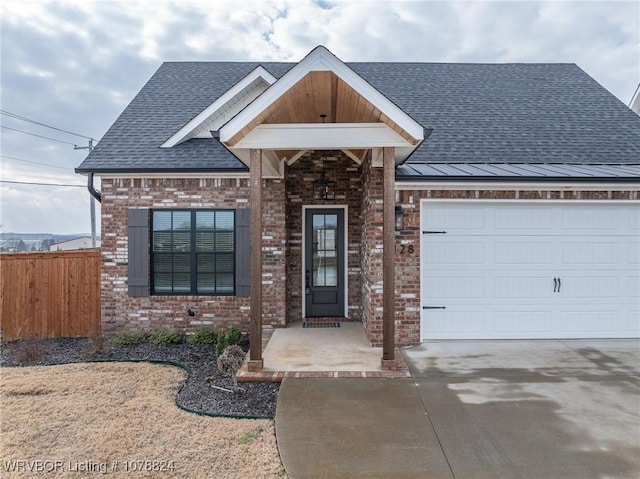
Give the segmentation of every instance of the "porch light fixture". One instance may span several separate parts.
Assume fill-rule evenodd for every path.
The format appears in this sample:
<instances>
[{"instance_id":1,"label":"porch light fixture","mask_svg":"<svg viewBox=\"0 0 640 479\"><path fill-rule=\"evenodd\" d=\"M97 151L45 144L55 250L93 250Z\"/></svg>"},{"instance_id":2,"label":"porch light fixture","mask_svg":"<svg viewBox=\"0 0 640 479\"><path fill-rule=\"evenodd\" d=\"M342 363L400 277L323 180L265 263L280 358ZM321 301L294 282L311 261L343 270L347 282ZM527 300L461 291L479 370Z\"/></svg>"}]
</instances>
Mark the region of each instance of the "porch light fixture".
<instances>
[{"instance_id":1,"label":"porch light fixture","mask_svg":"<svg viewBox=\"0 0 640 479\"><path fill-rule=\"evenodd\" d=\"M396 206L395 209L395 231L403 231L404 229L404 212L401 206Z\"/></svg>"},{"instance_id":2,"label":"porch light fixture","mask_svg":"<svg viewBox=\"0 0 640 479\"><path fill-rule=\"evenodd\" d=\"M323 170L320 179L314 181L313 186L314 195L314 199L327 200L335 200L336 182L327 178L324 169Z\"/></svg>"}]
</instances>

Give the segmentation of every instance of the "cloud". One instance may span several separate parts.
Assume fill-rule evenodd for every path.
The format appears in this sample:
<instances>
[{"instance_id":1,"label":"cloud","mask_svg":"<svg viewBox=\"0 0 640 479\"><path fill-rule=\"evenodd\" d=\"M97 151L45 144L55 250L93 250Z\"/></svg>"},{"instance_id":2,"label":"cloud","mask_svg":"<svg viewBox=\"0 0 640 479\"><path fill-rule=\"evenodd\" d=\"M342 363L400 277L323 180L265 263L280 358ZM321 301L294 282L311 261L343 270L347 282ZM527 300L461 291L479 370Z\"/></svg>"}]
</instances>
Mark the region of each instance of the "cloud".
<instances>
[{"instance_id":1,"label":"cloud","mask_svg":"<svg viewBox=\"0 0 640 479\"><path fill-rule=\"evenodd\" d=\"M119 0L68 0L46 1L4 0L0 9L2 109L64 129L99 139L163 61L298 61L318 44L323 44L344 61L487 62L567 62L576 63L626 104L640 81L640 4L636 1L355 1L311 0L217 1ZM87 201L87 192L1 186L1 212L4 229L35 231L89 230ZM81 162L87 151L2 130L2 155L72 168ZM84 182L84 178L63 171L2 158L2 178L32 178ZM86 145L86 140L11 121L3 116L2 124Z\"/></svg>"}]
</instances>

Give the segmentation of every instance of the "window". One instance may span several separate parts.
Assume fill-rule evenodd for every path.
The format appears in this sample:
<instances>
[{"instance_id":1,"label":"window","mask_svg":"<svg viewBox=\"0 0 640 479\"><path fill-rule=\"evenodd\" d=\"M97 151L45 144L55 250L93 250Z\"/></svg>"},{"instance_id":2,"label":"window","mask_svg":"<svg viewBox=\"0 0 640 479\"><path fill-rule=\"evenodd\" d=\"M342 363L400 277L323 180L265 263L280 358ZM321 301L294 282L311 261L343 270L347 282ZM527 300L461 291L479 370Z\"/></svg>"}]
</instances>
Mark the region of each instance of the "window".
<instances>
[{"instance_id":1,"label":"window","mask_svg":"<svg viewBox=\"0 0 640 479\"><path fill-rule=\"evenodd\" d=\"M161 295L235 295L236 235L236 216L234 210L153 210L152 217L151 262L152 294Z\"/></svg>"}]
</instances>

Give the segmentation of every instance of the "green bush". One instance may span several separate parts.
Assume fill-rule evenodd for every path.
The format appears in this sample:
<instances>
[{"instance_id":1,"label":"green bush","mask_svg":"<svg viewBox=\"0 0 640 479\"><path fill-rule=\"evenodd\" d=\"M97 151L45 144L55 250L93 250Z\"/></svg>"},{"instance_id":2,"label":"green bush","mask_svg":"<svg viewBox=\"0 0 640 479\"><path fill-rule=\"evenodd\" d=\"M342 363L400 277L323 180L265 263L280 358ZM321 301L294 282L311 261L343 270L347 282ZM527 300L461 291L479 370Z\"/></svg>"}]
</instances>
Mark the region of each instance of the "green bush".
<instances>
[{"instance_id":1,"label":"green bush","mask_svg":"<svg viewBox=\"0 0 640 479\"><path fill-rule=\"evenodd\" d=\"M146 337L144 334L136 332L122 331L112 340L112 343L119 346L133 346L141 343L145 341Z\"/></svg>"},{"instance_id":2,"label":"green bush","mask_svg":"<svg viewBox=\"0 0 640 479\"><path fill-rule=\"evenodd\" d=\"M217 335L216 331L212 328L207 326L200 326L195 330L194 334L187 336L186 340L188 344L197 345L202 345L215 344L217 339Z\"/></svg>"},{"instance_id":3,"label":"green bush","mask_svg":"<svg viewBox=\"0 0 640 479\"><path fill-rule=\"evenodd\" d=\"M157 345L162 345L175 344L180 342L181 338L179 334L175 333L163 328L159 328L153 332L149 339L152 344Z\"/></svg>"},{"instance_id":4,"label":"green bush","mask_svg":"<svg viewBox=\"0 0 640 479\"><path fill-rule=\"evenodd\" d=\"M226 334L222 331L221 330L218 334L216 350L217 356L220 357L225 349L229 345L228 342Z\"/></svg>"},{"instance_id":5,"label":"green bush","mask_svg":"<svg viewBox=\"0 0 640 479\"><path fill-rule=\"evenodd\" d=\"M228 345L234 345L238 344L241 338L241 332L237 327L233 326L231 326L228 331L227 334L227 341Z\"/></svg>"},{"instance_id":6,"label":"green bush","mask_svg":"<svg viewBox=\"0 0 640 479\"><path fill-rule=\"evenodd\" d=\"M217 344L216 351L218 356L222 355L223 351L229 346L238 344L241 338L241 332L236 326L231 326L226 333L221 328L218 332Z\"/></svg>"}]
</instances>

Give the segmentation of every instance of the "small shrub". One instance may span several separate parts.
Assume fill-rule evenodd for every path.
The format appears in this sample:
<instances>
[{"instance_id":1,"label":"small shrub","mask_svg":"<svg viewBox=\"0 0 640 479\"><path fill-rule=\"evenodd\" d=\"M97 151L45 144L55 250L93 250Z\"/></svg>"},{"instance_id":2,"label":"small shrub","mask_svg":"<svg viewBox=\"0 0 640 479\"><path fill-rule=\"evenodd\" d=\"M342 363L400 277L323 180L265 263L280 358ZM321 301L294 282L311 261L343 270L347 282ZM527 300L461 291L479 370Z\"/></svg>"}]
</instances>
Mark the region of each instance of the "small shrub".
<instances>
[{"instance_id":1,"label":"small shrub","mask_svg":"<svg viewBox=\"0 0 640 479\"><path fill-rule=\"evenodd\" d=\"M146 336L141 333L125 331L121 331L112 341L112 343L119 346L133 346L141 343L146 340Z\"/></svg>"},{"instance_id":2,"label":"small shrub","mask_svg":"<svg viewBox=\"0 0 640 479\"><path fill-rule=\"evenodd\" d=\"M231 326L228 331L226 336L228 345L234 345L238 344L241 338L241 332L237 327L233 326Z\"/></svg>"},{"instance_id":3,"label":"small shrub","mask_svg":"<svg viewBox=\"0 0 640 479\"><path fill-rule=\"evenodd\" d=\"M215 344L217 339L217 335L216 331L212 328L207 326L201 326L196 329L193 335L187 336L186 341L188 344L197 345L204 345Z\"/></svg>"},{"instance_id":4,"label":"small shrub","mask_svg":"<svg viewBox=\"0 0 640 479\"><path fill-rule=\"evenodd\" d=\"M179 334L175 333L163 328L159 328L152 333L149 339L152 344L157 345L163 345L176 344L180 342L181 338Z\"/></svg>"},{"instance_id":5,"label":"small shrub","mask_svg":"<svg viewBox=\"0 0 640 479\"><path fill-rule=\"evenodd\" d=\"M222 355L227 346L236 345L240 342L241 336L242 338L241 332L237 327L231 326L226 333L221 328L218 332L217 345L216 351L218 356Z\"/></svg>"},{"instance_id":6,"label":"small shrub","mask_svg":"<svg viewBox=\"0 0 640 479\"><path fill-rule=\"evenodd\" d=\"M227 337L225 333L223 332L219 332L218 334L216 350L217 356L219 357L221 356L228 345Z\"/></svg>"}]
</instances>

